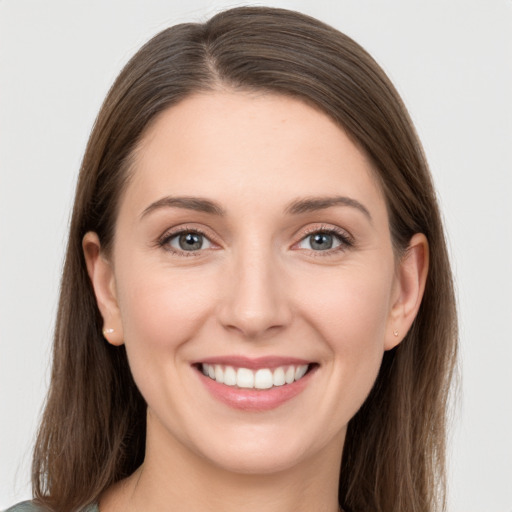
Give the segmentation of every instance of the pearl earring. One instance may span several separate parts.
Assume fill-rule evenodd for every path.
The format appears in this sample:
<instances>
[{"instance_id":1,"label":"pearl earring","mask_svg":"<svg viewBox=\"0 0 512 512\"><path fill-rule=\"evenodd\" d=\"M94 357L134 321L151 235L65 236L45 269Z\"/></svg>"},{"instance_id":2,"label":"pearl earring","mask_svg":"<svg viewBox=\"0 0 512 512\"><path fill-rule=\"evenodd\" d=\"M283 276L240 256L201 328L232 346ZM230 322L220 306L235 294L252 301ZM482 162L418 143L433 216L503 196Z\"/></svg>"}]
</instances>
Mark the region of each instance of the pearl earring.
<instances>
[{"instance_id":1,"label":"pearl earring","mask_svg":"<svg viewBox=\"0 0 512 512\"><path fill-rule=\"evenodd\" d=\"M399 332L396 328L393 332L394 336L397 337L398 337L399 333Z\"/></svg>"},{"instance_id":2,"label":"pearl earring","mask_svg":"<svg viewBox=\"0 0 512 512\"><path fill-rule=\"evenodd\" d=\"M102 332L103 332L103 335L105 338L107 334L111 334L115 331L114 330L113 328L104 328Z\"/></svg>"}]
</instances>

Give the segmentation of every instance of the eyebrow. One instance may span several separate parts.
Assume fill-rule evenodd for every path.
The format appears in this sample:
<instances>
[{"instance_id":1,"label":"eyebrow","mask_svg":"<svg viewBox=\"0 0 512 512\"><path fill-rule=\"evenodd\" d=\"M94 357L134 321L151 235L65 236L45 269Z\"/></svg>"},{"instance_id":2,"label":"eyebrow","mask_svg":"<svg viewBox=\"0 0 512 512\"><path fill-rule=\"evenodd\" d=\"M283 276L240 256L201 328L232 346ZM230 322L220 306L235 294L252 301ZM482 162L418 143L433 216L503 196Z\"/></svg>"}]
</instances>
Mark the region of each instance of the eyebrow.
<instances>
[{"instance_id":1,"label":"eyebrow","mask_svg":"<svg viewBox=\"0 0 512 512\"><path fill-rule=\"evenodd\" d=\"M332 197L315 197L299 199L295 200L288 204L284 211L286 214L295 215L322 210L336 206L343 206L355 208L361 212L372 222L372 218L368 209L361 203L355 199L343 196L334 196ZM197 197L180 197L166 196L150 204L141 214L141 219L156 210L170 207L191 210L221 216L225 216L226 212L220 205L208 199Z\"/></svg>"},{"instance_id":2,"label":"eyebrow","mask_svg":"<svg viewBox=\"0 0 512 512\"><path fill-rule=\"evenodd\" d=\"M325 209L336 206L343 206L355 208L361 212L372 222L372 218L368 209L361 203L353 198L342 196L334 196L332 197L316 197L300 199L293 201L286 207L285 212L289 214L301 214Z\"/></svg>"},{"instance_id":3,"label":"eyebrow","mask_svg":"<svg viewBox=\"0 0 512 512\"><path fill-rule=\"evenodd\" d=\"M217 204L207 199L195 197L180 197L166 196L150 204L142 213L140 217L141 219L143 218L152 212L159 209L172 207L186 209L221 216L225 216L225 211Z\"/></svg>"}]
</instances>

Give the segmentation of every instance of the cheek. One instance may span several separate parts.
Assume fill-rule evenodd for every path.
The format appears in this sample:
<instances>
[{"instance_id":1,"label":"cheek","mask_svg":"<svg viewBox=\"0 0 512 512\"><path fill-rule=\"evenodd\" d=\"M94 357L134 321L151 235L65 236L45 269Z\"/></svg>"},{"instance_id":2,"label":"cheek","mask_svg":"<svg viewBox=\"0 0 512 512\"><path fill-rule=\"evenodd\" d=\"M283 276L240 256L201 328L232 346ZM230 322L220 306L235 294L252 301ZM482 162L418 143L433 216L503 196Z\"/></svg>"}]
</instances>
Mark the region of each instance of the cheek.
<instances>
[{"instance_id":1,"label":"cheek","mask_svg":"<svg viewBox=\"0 0 512 512\"><path fill-rule=\"evenodd\" d=\"M208 317L214 301L214 284L199 272L183 273L159 266L151 267L146 264L138 267L137 271L131 271L132 265L116 269L117 282L121 284L117 291L124 334L125 345L131 371L138 388L151 408L159 411L178 410L180 405L179 398L171 390L180 389L184 371L188 370L188 364L182 364L186 359L186 348L190 340L194 339Z\"/></svg>"},{"instance_id":2,"label":"cheek","mask_svg":"<svg viewBox=\"0 0 512 512\"><path fill-rule=\"evenodd\" d=\"M309 322L320 335L326 348L325 357L334 384L332 391L346 406L342 413L349 418L356 412L370 391L377 376L381 364L390 308L393 281L391 272L383 273L371 272L367 266L365 272L356 271L333 273L325 282L323 287L318 286L317 290L324 289L322 293L307 293L305 288L301 294L303 298L302 306ZM321 285L322 281L317 281L317 285Z\"/></svg>"},{"instance_id":3,"label":"cheek","mask_svg":"<svg viewBox=\"0 0 512 512\"><path fill-rule=\"evenodd\" d=\"M212 307L215 295L211 280L199 272L174 272L170 269L152 269L141 265L136 272L119 272L118 280L123 286L118 290L119 302L127 351L147 351L151 356L151 351L175 350L180 344L189 340L200 327L207 315L207 311Z\"/></svg>"},{"instance_id":4,"label":"cheek","mask_svg":"<svg viewBox=\"0 0 512 512\"><path fill-rule=\"evenodd\" d=\"M317 281L317 293L312 293L305 288L302 293L304 310L308 312L309 319L324 336L331 348L341 355L345 353L364 351L373 347L383 348L385 331L390 309L390 303L392 283L388 273L374 273L368 272L344 272L334 273L326 279L324 285Z\"/></svg>"}]
</instances>

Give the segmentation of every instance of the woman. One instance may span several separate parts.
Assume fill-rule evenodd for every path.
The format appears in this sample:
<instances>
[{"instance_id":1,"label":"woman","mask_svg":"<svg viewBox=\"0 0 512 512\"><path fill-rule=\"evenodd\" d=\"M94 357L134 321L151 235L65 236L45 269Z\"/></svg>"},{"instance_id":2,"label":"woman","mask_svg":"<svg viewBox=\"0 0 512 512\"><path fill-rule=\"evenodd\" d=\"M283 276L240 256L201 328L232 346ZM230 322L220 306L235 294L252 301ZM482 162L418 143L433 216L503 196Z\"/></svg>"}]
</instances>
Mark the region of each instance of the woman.
<instances>
[{"instance_id":1,"label":"woman","mask_svg":"<svg viewBox=\"0 0 512 512\"><path fill-rule=\"evenodd\" d=\"M53 510L215 510L430 511L443 509L445 410L456 350L456 319L451 275L435 193L419 141L396 91L371 57L348 37L309 17L285 10L247 7L225 11L204 24L182 24L158 34L135 55L116 80L102 108L89 141L78 181L56 328L52 381L32 463L35 503L18 505L14 510L34 510L38 505Z\"/></svg>"}]
</instances>

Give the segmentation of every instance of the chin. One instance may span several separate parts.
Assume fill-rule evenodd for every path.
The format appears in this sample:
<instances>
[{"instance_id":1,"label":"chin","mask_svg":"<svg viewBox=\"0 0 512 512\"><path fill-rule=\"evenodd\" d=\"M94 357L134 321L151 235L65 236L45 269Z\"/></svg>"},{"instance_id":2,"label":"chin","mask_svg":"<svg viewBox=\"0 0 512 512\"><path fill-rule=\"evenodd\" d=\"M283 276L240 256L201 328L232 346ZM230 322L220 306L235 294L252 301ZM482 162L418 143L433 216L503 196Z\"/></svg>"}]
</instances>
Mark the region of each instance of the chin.
<instances>
[{"instance_id":1,"label":"chin","mask_svg":"<svg viewBox=\"0 0 512 512\"><path fill-rule=\"evenodd\" d=\"M299 465L306 454L297 450L291 446L244 446L238 448L232 445L230 449L221 453L218 452L207 454L212 464L226 471L233 473L249 475L265 475L277 473L289 470Z\"/></svg>"},{"instance_id":2,"label":"chin","mask_svg":"<svg viewBox=\"0 0 512 512\"><path fill-rule=\"evenodd\" d=\"M232 429L225 429L221 437L218 431L200 439L189 439L191 449L203 459L207 460L214 466L232 473L251 475L268 475L291 470L307 462L312 463L316 456L323 458L325 454L337 452L337 456L340 460L345 430L341 432L319 432L314 428L308 428L304 425L280 425L275 423L271 425L238 425Z\"/></svg>"}]
</instances>

